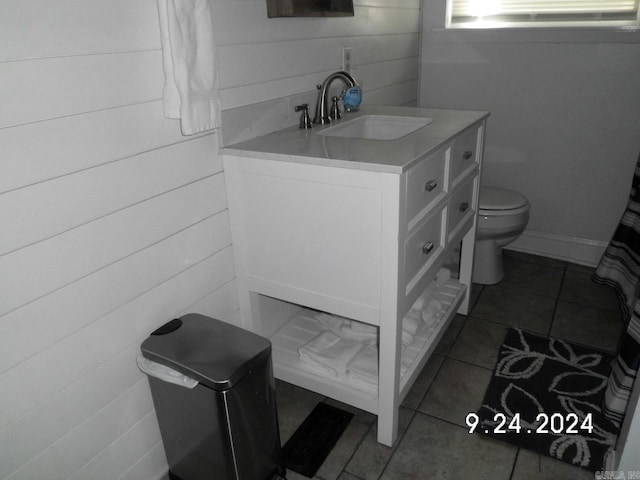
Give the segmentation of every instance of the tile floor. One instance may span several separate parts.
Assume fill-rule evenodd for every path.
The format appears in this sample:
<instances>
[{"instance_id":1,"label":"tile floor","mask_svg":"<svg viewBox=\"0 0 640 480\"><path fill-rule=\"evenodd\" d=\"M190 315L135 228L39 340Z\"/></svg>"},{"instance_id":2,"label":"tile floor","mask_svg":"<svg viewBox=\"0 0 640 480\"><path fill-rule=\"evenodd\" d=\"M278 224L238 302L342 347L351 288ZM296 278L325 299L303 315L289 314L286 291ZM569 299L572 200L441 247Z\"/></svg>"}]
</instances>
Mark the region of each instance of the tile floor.
<instances>
[{"instance_id":1,"label":"tile floor","mask_svg":"<svg viewBox=\"0 0 640 480\"><path fill-rule=\"evenodd\" d=\"M446 480L450 479L499 480L577 480L594 478L591 473L501 442L468 433L464 422L466 414L479 409L507 327L515 326L534 333L553 336L589 346L614 352L622 326L615 296L609 288L596 285L590 279L593 269L545 258L505 251L505 278L500 284L492 286L473 285L472 293L473 307L469 316L457 316L405 400L400 412L400 433L394 449L376 443L376 416L327 399L329 403L336 404L355 413L355 417L314 478L318 480ZM276 389L283 445L322 396L278 381ZM307 478L289 471L287 480L301 480Z\"/></svg>"}]
</instances>

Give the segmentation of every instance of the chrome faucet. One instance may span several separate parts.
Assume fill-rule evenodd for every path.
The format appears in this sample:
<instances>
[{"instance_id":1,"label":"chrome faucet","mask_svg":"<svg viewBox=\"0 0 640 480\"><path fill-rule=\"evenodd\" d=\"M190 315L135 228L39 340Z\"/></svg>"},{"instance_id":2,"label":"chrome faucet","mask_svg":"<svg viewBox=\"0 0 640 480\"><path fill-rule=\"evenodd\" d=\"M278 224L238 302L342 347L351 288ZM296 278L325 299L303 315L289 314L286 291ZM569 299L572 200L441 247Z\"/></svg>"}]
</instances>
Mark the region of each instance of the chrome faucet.
<instances>
[{"instance_id":1,"label":"chrome faucet","mask_svg":"<svg viewBox=\"0 0 640 480\"><path fill-rule=\"evenodd\" d=\"M320 124L325 124L330 123L331 120L329 114L329 89L332 83L336 79L340 79L349 87L353 87L357 85L355 79L348 73L344 71L338 71L328 76L323 82L322 85L317 85L318 94L313 123Z\"/></svg>"}]
</instances>

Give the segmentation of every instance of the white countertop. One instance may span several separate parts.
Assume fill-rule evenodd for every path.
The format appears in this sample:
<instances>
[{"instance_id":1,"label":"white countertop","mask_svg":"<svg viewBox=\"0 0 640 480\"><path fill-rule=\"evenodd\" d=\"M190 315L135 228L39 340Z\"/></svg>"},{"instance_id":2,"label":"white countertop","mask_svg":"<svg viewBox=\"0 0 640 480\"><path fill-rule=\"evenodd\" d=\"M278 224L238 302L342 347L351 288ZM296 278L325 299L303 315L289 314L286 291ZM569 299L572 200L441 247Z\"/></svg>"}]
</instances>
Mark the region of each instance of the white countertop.
<instances>
[{"instance_id":1,"label":"white countertop","mask_svg":"<svg viewBox=\"0 0 640 480\"><path fill-rule=\"evenodd\" d=\"M290 127L259 137L222 148L222 154L310 164L393 173L402 173L456 134L475 124L488 116L490 112L444 109L378 106L362 106L359 112L342 114L342 119L327 125L313 125L312 129L301 129L296 126ZM389 115L413 117L427 117L433 119L431 123L405 136L395 140L375 140L316 135L319 131L356 118L363 115Z\"/></svg>"}]
</instances>

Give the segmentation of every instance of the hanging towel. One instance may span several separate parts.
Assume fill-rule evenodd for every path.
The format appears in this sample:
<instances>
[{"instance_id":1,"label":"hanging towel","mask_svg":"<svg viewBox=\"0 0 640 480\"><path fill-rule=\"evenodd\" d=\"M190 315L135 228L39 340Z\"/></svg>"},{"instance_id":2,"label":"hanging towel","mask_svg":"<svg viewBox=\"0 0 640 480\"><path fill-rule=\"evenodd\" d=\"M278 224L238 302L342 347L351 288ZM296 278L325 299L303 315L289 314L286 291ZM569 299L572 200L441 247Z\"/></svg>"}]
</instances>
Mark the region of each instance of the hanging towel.
<instances>
[{"instance_id":1,"label":"hanging towel","mask_svg":"<svg viewBox=\"0 0 640 480\"><path fill-rule=\"evenodd\" d=\"M169 118L180 118L182 135L190 135L219 127L220 108L216 62L216 48L213 31L213 25L209 0L158 0L165 83L163 91L163 104L165 116Z\"/></svg>"},{"instance_id":2,"label":"hanging towel","mask_svg":"<svg viewBox=\"0 0 640 480\"><path fill-rule=\"evenodd\" d=\"M606 249L593 276L593 280L598 283L611 286L616 290L626 328L622 335L617 356L610 375L603 402L603 415L618 425L622 424L633 387L640 370L640 156L636 164L627 206L609 244Z\"/></svg>"},{"instance_id":3,"label":"hanging towel","mask_svg":"<svg viewBox=\"0 0 640 480\"><path fill-rule=\"evenodd\" d=\"M355 341L342 338L329 331L323 331L298 350L300 360L313 366L321 366L335 376L345 376L347 365L357 354L363 347L362 343Z\"/></svg>"}]
</instances>

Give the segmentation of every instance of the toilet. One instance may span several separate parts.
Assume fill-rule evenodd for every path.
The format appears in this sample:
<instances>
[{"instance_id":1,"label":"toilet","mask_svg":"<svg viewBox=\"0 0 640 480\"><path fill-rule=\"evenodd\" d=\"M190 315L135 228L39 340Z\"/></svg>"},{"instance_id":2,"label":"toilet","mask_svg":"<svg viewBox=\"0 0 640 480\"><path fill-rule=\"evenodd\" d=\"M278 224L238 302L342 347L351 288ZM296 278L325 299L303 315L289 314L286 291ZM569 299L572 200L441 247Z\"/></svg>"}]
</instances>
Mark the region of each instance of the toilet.
<instances>
[{"instance_id":1,"label":"toilet","mask_svg":"<svg viewBox=\"0 0 640 480\"><path fill-rule=\"evenodd\" d=\"M474 259L473 282L486 285L491 285L500 282L504 276L502 253L502 248L517 239L524 230L528 222L530 205L526 197L516 192L496 187L482 186L480 189L475 254Z\"/></svg>"}]
</instances>

